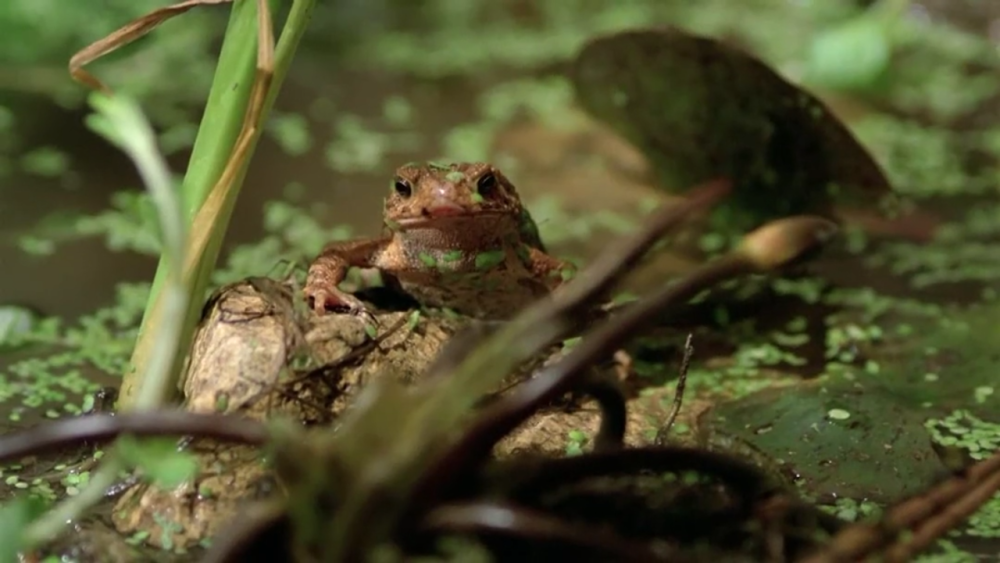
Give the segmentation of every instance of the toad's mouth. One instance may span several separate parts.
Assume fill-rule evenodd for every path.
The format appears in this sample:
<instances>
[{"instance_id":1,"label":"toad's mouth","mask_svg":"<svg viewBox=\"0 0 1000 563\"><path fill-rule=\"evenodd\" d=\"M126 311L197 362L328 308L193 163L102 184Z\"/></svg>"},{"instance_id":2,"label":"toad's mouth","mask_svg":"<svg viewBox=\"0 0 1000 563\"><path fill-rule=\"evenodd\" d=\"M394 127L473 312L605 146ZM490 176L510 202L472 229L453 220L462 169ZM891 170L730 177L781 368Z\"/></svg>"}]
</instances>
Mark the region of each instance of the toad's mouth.
<instances>
[{"instance_id":1,"label":"toad's mouth","mask_svg":"<svg viewBox=\"0 0 1000 563\"><path fill-rule=\"evenodd\" d=\"M479 222L490 219L502 219L512 215L504 212L492 210L485 211L464 209L459 213L428 213L424 215L417 216L403 217L390 222L402 229L423 228L431 227L438 228L472 222Z\"/></svg>"}]
</instances>

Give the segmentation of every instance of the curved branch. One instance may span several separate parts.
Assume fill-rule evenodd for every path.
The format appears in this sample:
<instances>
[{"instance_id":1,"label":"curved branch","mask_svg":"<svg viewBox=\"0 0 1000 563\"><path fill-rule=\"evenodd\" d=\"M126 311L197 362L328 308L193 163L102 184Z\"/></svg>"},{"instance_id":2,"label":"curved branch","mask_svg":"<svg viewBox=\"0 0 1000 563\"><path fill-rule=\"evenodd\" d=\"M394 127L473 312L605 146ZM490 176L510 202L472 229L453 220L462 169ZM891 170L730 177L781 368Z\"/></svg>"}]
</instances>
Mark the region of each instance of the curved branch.
<instances>
[{"instance_id":1,"label":"curved branch","mask_svg":"<svg viewBox=\"0 0 1000 563\"><path fill-rule=\"evenodd\" d=\"M676 554L654 549L642 543L630 541L606 530L575 523L571 524L538 511L494 501L480 501L444 505L433 510L425 517L420 527L423 532L453 534L470 534L529 540L584 550L588 555L588 560L635 561L649 562L662 561L682 562Z\"/></svg>"},{"instance_id":2,"label":"curved branch","mask_svg":"<svg viewBox=\"0 0 1000 563\"><path fill-rule=\"evenodd\" d=\"M109 414L88 415L48 422L27 430L0 437L0 462L33 454L39 454L76 444L82 441L103 442L112 440L123 434L142 436L175 436L188 435L261 446L269 440L268 428L262 423L233 415L199 414L185 411L154 411L113 415Z\"/></svg>"},{"instance_id":3,"label":"curved branch","mask_svg":"<svg viewBox=\"0 0 1000 563\"><path fill-rule=\"evenodd\" d=\"M730 455L695 448L681 447L643 447L610 452L595 452L578 456L550 459L535 464L532 468L521 471L523 475L507 488L510 494L520 497L534 496L558 486L589 478L633 474L641 471L664 472L694 471L717 478L742 498L746 510L758 499L784 488L779 481L752 464Z\"/></svg>"},{"instance_id":4,"label":"curved branch","mask_svg":"<svg viewBox=\"0 0 1000 563\"><path fill-rule=\"evenodd\" d=\"M600 423L597 434L594 439L593 451L616 451L624 446L624 439L627 423L627 404L624 394L616 381L597 373L592 373L573 391L589 397L598 403L600 411Z\"/></svg>"}]
</instances>

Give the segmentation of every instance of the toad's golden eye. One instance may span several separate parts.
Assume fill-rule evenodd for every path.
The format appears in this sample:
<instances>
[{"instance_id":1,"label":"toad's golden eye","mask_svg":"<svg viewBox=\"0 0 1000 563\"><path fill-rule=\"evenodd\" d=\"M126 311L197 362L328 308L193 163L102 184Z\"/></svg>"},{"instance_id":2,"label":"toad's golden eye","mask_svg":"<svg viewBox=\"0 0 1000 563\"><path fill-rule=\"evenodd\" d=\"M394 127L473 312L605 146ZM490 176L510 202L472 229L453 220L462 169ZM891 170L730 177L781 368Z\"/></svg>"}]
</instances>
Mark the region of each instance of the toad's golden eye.
<instances>
[{"instance_id":1,"label":"toad's golden eye","mask_svg":"<svg viewBox=\"0 0 1000 563\"><path fill-rule=\"evenodd\" d=\"M486 173L477 180L477 190L480 195L485 197L491 195L496 188L497 184L496 176L492 173Z\"/></svg>"},{"instance_id":2,"label":"toad's golden eye","mask_svg":"<svg viewBox=\"0 0 1000 563\"><path fill-rule=\"evenodd\" d=\"M412 189L409 183L402 179L397 178L394 182L394 191L399 195L404 198L409 198L412 194Z\"/></svg>"}]
</instances>

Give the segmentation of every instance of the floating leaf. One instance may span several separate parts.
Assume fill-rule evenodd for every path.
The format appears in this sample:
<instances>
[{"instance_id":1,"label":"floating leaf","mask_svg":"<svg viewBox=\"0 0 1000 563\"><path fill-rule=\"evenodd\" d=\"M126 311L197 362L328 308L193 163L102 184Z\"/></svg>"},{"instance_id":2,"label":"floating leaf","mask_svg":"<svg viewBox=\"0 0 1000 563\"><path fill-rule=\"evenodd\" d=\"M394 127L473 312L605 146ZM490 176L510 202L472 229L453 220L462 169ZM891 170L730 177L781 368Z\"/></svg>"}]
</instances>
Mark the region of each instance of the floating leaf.
<instances>
[{"instance_id":1,"label":"floating leaf","mask_svg":"<svg viewBox=\"0 0 1000 563\"><path fill-rule=\"evenodd\" d=\"M585 109L636 145L649 158L665 188L678 189L715 177L730 177L734 182L733 201L714 218L729 229L745 230L780 216L808 213L830 216L834 196L845 196L844 201L870 205L891 194L891 187L879 166L842 123L814 96L785 80L760 60L732 46L672 28L627 31L595 39L582 49L570 71L578 99Z\"/></svg>"},{"instance_id":2,"label":"floating leaf","mask_svg":"<svg viewBox=\"0 0 1000 563\"><path fill-rule=\"evenodd\" d=\"M718 436L748 444L756 452L779 462L789 474L793 474L804 491L819 499L845 498L866 499L882 503L891 503L916 494L937 481L948 470L939 458L923 425L924 417L920 411L913 411L876 385L866 386L855 380L841 378L822 384L805 384L790 388L766 390L739 400L720 405L703 415L702 422Z\"/></svg>"}]
</instances>

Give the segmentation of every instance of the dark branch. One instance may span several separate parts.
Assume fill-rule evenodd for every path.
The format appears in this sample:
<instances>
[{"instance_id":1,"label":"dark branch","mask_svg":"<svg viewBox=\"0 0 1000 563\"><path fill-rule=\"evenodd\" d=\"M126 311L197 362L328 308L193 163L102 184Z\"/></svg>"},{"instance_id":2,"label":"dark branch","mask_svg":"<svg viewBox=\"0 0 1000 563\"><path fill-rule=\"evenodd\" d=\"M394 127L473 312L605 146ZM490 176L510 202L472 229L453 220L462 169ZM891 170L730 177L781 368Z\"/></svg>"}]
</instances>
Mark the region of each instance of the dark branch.
<instances>
[{"instance_id":1,"label":"dark branch","mask_svg":"<svg viewBox=\"0 0 1000 563\"><path fill-rule=\"evenodd\" d=\"M782 489L782 483L752 464L730 455L695 448L677 447L647 447L626 449L614 452L598 452L577 456L551 459L536 463L525 462L524 469L515 473L524 474L511 484L505 486L513 496L521 498L533 497L564 484L590 478L629 475L645 471L657 473L693 471L716 478L743 499L743 510L747 512L757 499Z\"/></svg>"},{"instance_id":2,"label":"dark branch","mask_svg":"<svg viewBox=\"0 0 1000 563\"><path fill-rule=\"evenodd\" d=\"M38 454L77 444L82 441L99 442L110 441L123 434L142 436L180 436L185 435L212 438L224 441L260 445L268 442L269 434L265 425L256 421L233 415L200 414L183 411L157 411L120 414L97 414L64 419L47 423L9 435L0 437L0 461L5 461L29 455Z\"/></svg>"},{"instance_id":3,"label":"dark branch","mask_svg":"<svg viewBox=\"0 0 1000 563\"><path fill-rule=\"evenodd\" d=\"M450 534L469 534L527 540L583 550L588 554L588 560L633 561L653 562L658 561L682 561L676 554L652 549L644 544L627 540L606 530L575 523L571 524L552 516L530 509L493 501L479 501L441 506L431 511L422 522L422 531L426 532Z\"/></svg>"}]
</instances>

